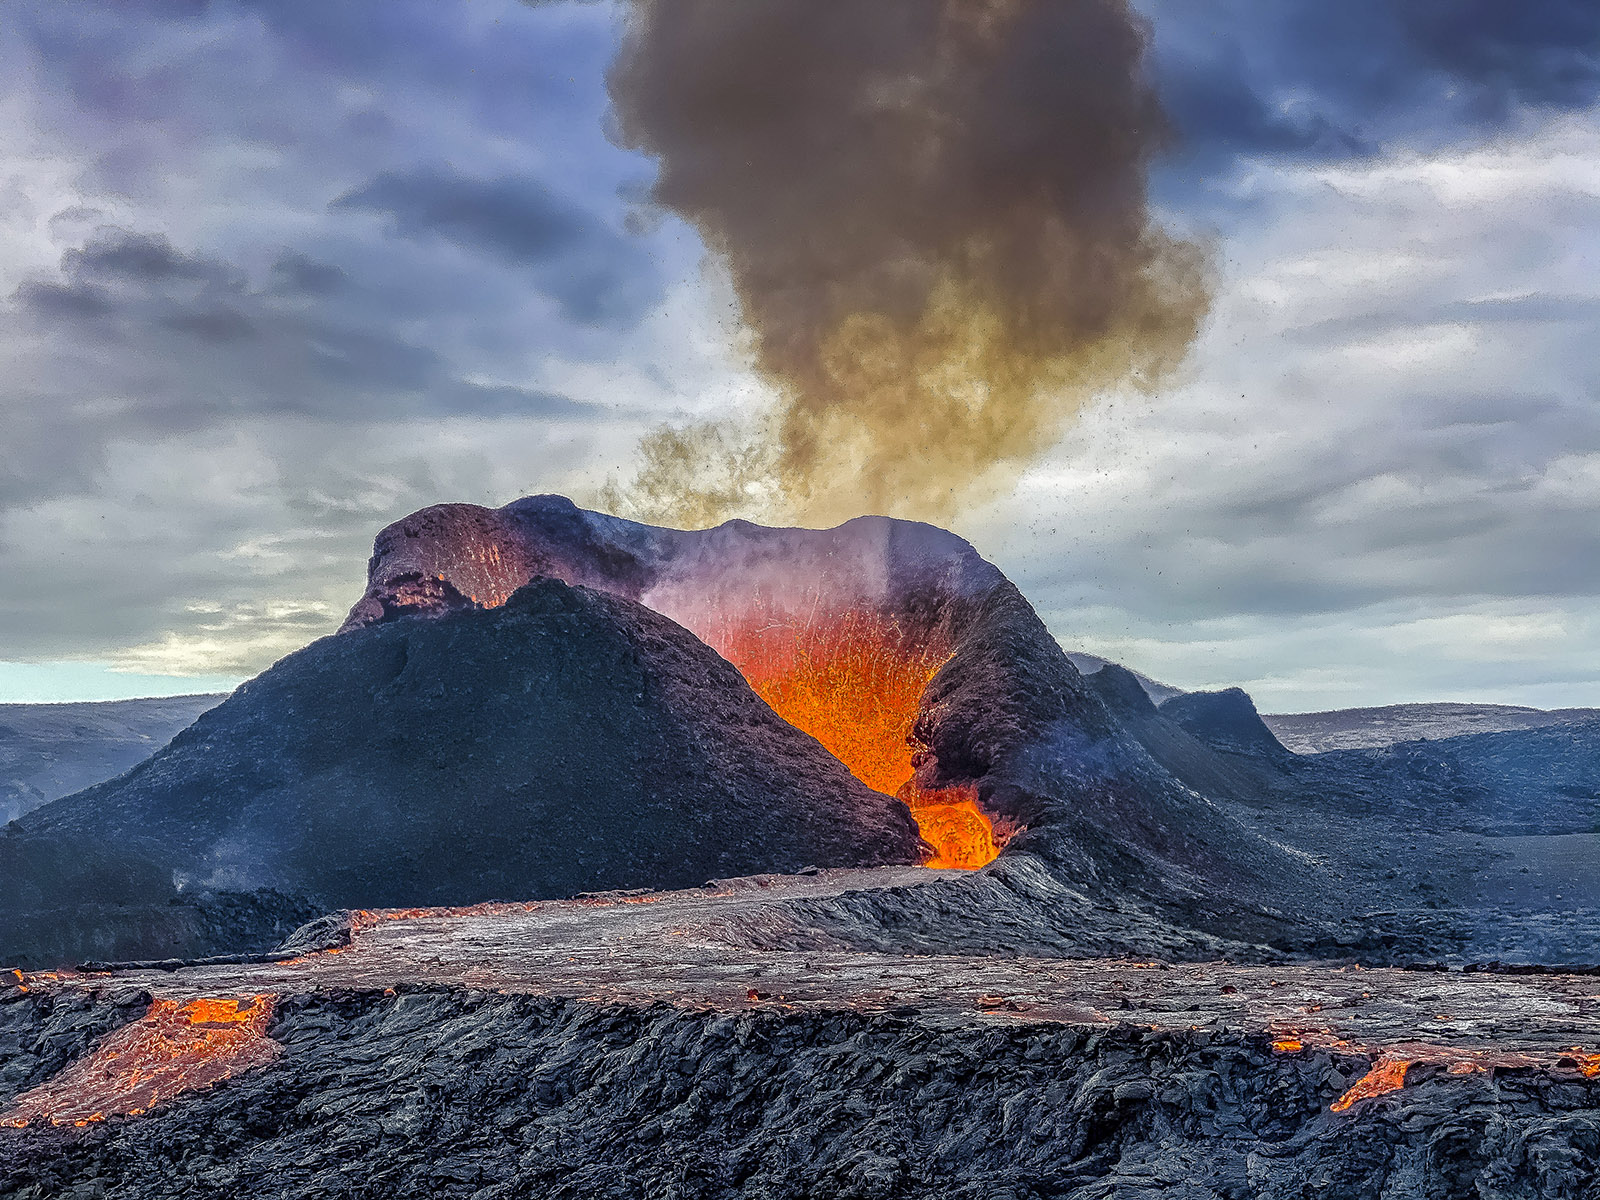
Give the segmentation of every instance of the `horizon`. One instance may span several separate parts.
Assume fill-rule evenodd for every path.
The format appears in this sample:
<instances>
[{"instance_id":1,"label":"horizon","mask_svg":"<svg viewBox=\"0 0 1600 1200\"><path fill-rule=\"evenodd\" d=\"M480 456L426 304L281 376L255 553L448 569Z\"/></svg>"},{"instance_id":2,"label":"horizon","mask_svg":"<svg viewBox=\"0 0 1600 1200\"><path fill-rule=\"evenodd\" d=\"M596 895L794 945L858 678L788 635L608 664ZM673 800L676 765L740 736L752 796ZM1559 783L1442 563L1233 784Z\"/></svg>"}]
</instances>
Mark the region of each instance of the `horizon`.
<instances>
[{"instance_id":1,"label":"horizon","mask_svg":"<svg viewBox=\"0 0 1600 1200\"><path fill-rule=\"evenodd\" d=\"M1 403L11 444L0 454L1 702L61 702L224 691L339 625L378 530L421 506L561 492L587 507L639 470L641 441L663 425L758 420L775 391L757 371L727 265L683 216L647 201L657 160L618 143L606 73L627 30L615 3L394 4L378 26L315 5L238 3L198 6L21 4L5 45L0 172L12 202L0 226ZM1111 387L1001 471L1003 484L963 497L949 525L1015 581L1061 643L1190 691L1242 686L1270 714L1447 701L1551 708L1600 706L1599 370L1592 350L1600 309L1591 265L1600 237L1600 12L1556 0L1518 10L1397 14L1372 0L1332 10L1301 0L1260 13L1142 0L1148 76L1174 134L1145 181L1154 226L1205 249L1213 274L1210 313L1175 375Z\"/></svg>"}]
</instances>

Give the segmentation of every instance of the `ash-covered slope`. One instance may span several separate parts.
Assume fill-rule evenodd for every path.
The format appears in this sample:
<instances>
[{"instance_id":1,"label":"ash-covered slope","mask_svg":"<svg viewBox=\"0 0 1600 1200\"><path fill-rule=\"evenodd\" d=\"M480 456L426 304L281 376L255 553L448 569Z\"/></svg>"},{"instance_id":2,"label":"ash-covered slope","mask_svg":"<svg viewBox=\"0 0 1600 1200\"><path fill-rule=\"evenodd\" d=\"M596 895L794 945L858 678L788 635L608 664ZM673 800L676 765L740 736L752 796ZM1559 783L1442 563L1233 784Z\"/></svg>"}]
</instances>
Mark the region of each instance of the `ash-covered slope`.
<instances>
[{"instance_id":1,"label":"ash-covered slope","mask_svg":"<svg viewBox=\"0 0 1600 1200\"><path fill-rule=\"evenodd\" d=\"M0 825L50 801L110 779L150 756L202 713L225 699L219 694L117 701L0 705Z\"/></svg>"},{"instance_id":2,"label":"ash-covered slope","mask_svg":"<svg viewBox=\"0 0 1600 1200\"><path fill-rule=\"evenodd\" d=\"M1217 692L1191 692L1172 697L1160 704L1159 713L1209 746L1227 753L1278 758L1289 753L1260 717L1250 696L1238 687Z\"/></svg>"},{"instance_id":3,"label":"ash-covered slope","mask_svg":"<svg viewBox=\"0 0 1600 1200\"><path fill-rule=\"evenodd\" d=\"M679 626L630 601L545 579L534 582L492 611L462 611L437 621L393 624L322 640L251 681L150 760L120 779L54 803L17 822L0 841L0 958L150 956L195 952L195 939L140 933L79 945L59 929L29 928L26 914L74 900L95 900L101 919L114 926L117 906L146 909L174 894L222 892L297 896L323 908L424 905L561 896L587 889L682 886L718 876L916 860L916 828L902 805L863 786L812 740L777 718L732 667ZM81 867L63 848L94 848Z\"/></svg>"}]
</instances>

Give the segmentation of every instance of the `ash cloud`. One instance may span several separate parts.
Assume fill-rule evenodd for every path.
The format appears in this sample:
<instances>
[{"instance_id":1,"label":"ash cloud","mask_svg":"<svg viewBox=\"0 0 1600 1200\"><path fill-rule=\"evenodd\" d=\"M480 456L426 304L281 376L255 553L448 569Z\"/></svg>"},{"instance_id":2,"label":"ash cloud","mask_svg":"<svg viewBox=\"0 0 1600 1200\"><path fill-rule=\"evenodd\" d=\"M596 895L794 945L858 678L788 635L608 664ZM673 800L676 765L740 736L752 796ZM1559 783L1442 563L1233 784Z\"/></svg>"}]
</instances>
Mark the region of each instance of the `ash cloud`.
<instances>
[{"instance_id":1,"label":"ash cloud","mask_svg":"<svg viewBox=\"0 0 1600 1200\"><path fill-rule=\"evenodd\" d=\"M873 4L820 6L800 0L736 6L689 0L637 0L609 80L618 142L659 160L652 200L693 224L733 281L754 364L779 398L751 427L726 422L657 431L642 443L643 467L631 487L614 489L607 502L645 518L695 525L755 512L793 520L830 521L865 511L941 519L993 490L1054 444L1068 419L1087 399L1121 386L1154 387L1181 361L1208 307L1205 253L1168 235L1152 219L1146 193L1150 164L1168 142L1168 127L1145 69L1146 29L1121 0L877 0Z\"/></svg>"}]
</instances>

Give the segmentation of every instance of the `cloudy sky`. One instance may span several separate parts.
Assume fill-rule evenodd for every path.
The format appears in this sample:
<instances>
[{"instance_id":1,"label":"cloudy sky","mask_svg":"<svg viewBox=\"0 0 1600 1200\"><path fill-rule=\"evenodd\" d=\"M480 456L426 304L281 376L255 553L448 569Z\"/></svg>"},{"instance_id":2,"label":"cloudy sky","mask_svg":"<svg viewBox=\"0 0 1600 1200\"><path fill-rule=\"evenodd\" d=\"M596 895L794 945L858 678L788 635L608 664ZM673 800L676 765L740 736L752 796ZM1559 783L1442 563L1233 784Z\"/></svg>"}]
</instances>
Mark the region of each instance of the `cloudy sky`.
<instances>
[{"instance_id":1,"label":"cloudy sky","mask_svg":"<svg viewBox=\"0 0 1600 1200\"><path fill-rule=\"evenodd\" d=\"M641 206L654 164L608 141L605 79L623 18L613 5L472 0L77 3L11 0L0 38L0 701L96 698L225 688L334 627L359 593L373 533L409 510L447 499L493 504L547 490L586 497L631 471L638 436L660 421L722 415L760 404L764 389L741 365L731 294L692 228ZM1219 294L1184 373L1155 397L1106 397L1003 498L955 524L1020 583L1061 639L1187 688L1241 684L1276 711L1430 698L1600 706L1600 8L1590 0L1205 0L1143 0L1155 79L1180 137L1151 182L1162 221L1215 247Z\"/></svg>"}]
</instances>

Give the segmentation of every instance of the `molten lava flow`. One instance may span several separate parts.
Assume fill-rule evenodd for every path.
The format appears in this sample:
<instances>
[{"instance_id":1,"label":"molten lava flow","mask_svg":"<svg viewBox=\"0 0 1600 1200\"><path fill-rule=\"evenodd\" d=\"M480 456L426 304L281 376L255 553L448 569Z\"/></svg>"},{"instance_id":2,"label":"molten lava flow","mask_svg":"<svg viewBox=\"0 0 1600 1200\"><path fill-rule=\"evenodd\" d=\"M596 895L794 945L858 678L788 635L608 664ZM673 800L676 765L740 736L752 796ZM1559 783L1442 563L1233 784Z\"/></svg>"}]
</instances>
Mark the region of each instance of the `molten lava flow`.
<instances>
[{"instance_id":1,"label":"molten lava flow","mask_svg":"<svg viewBox=\"0 0 1600 1200\"><path fill-rule=\"evenodd\" d=\"M211 998L186 1001L156 999L142 1018L110 1034L92 1056L69 1067L48 1082L21 1095L10 1109L0 1115L0 1125L21 1127L40 1119L55 1125L85 1125L117 1115L137 1115L177 1095L207 1087L240 1072L273 1061L282 1049L265 1035L276 999L269 994L243 998Z\"/></svg>"},{"instance_id":2,"label":"molten lava flow","mask_svg":"<svg viewBox=\"0 0 1600 1200\"><path fill-rule=\"evenodd\" d=\"M1585 1053L1581 1047L1572 1047L1569 1055L1563 1056L1562 1063L1569 1063L1586 1078L1593 1078L1600 1077L1600 1054Z\"/></svg>"},{"instance_id":3,"label":"molten lava flow","mask_svg":"<svg viewBox=\"0 0 1600 1200\"><path fill-rule=\"evenodd\" d=\"M911 809L923 838L935 851L926 866L978 868L995 859L1000 849L991 820L979 809L974 789L954 788L923 794L913 784L911 733L926 686L954 652L947 637L939 633L917 637L895 618L856 608L830 614L811 613L804 621L783 613L763 611L759 605L739 618L691 624L697 634L738 668L758 694L786 721L817 739L861 781L878 792L899 796Z\"/></svg>"},{"instance_id":4,"label":"molten lava flow","mask_svg":"<svg viewBox=\"0 0 1600 1200\"><path fill-rule=\"evenodd\" d=\"M1367 1073L1331 1105L1331 1111L1338 1112L1347 1111L1356 1101L1382 1095L1404 1087L1407 1072L1413 1060L1380 1058Z\"/></svg>"},{"instance_id":5,"label":"molten lava flow","mask_svg":"<svg viewBox=\"0 0 1600 1200\"><path fill-rule=\"evenodd\" d=\"M894 620L851 609L832 619L813 617L804 622L758 613L749 619L724 623L707 641L739 669L768 704L788 721L817 739L869 787L893 796L913 776L908 740L925 687L952 652L942 639L914 643Z\"/></svg>"},{"instance_id":6,"label":"molten lava flow","mask_svg":"<svg viewBox=\"0 0 1600 1200\"><path fill-rule=\"evenodd\" d=\"M918 824L921 835L936 853L923 864L931 868L950 868L973 869L986 865L998 855L1000 846L992 820L978 807L976 789L962 787L923 792L910 782L900 790L899 798L906 802Z\"/></svg>"}]
</instances>

